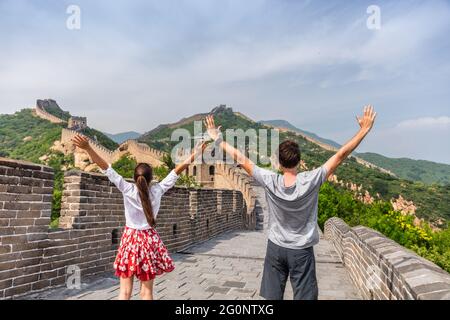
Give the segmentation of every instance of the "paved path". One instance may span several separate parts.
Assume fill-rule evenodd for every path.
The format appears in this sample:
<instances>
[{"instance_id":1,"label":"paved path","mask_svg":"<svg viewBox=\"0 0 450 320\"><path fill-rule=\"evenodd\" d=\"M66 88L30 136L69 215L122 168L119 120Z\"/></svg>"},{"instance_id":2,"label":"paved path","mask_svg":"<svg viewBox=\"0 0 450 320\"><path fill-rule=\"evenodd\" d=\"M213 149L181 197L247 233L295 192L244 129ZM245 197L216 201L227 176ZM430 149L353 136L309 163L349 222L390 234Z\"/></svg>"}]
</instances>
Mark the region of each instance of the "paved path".
<instances>
[{"instance_id":1,"label":"paved path","mask_svg":"<svg viewBox=\"0 0 450 320\"><path fill-rule=\"evenodd\" d=\"M162 299L262 299L259 295L259 288L262 274L266 243L267 220L265 214L265 204L262 199L261 205L264 210L264 230L254 231L238 230L226 233L208 241L196 245L180 253L172 254L176 267L174 271L157 278L155 282L155 299ZM319 287L319 299L360 299L357 291L351 283L347 272L333 248L323 237L320 242L315 248L317 274ZM93 278L83 283L81 290L59 288L28 296L27 299L116 299L118 294L118 280L112 275L97 278ZM136 281L133 292L133 299L139 299L139 283ZM292 290L289 282L286 288L285 299L292 299Z\"/></svg>"}]
</instances>

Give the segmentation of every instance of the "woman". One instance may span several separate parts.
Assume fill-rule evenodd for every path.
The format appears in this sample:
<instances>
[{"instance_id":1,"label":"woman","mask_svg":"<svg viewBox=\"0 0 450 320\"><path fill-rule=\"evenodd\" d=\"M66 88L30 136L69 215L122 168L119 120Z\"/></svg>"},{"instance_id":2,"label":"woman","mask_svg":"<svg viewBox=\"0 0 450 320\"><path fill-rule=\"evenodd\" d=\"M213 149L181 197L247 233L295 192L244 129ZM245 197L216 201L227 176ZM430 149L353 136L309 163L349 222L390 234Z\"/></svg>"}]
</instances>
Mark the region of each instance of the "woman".
<instances>
[{"instance_id":1,"label":"woman","mask_svg":"<svg viewBox=\"0 0 450 320\"><path fill-rule=\"evenodd\" d=\"M126 224L114 264L115 273L120 279L120 285L119 300L127 300L131 297L134 276L141 280L141 290L140 295L143 300L153 300L153 282L156 275L160 275L166 272L171 272L174 268L173 261L155 229L155 223L163 194L174 186L179 176L196 157L203 152L207 144L198 145L187 159L175 167L161 182L150 185L153 177L151 166L145 163L139 163L134 170L134 184L128 182L121 176L103 159L92 149L87 138L81 135L77 135L72 140L75 145L88 153L94 163L96 163L113 184L122 192L125 210Z\"/></svg>"}]
</instances>

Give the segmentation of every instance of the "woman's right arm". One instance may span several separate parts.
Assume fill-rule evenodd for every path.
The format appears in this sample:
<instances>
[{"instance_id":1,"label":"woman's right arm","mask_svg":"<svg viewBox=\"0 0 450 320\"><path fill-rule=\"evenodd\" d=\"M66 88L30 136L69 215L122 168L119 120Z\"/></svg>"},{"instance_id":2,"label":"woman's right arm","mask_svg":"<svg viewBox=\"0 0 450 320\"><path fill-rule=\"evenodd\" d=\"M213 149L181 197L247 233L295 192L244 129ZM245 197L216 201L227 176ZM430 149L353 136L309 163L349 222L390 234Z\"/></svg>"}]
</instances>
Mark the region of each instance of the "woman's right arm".
<instances>
[{"instance_id":1,"label":"woman's right arm","mask_svg":"<svg viewBox=\"0 0 450 320\"><path fill-rule=\"evenodd\" d=\"M108 178L122 193L126 193L128 191L132 189L132 184L128 182L120 175L102 158L96 152L90 145L87 137L80 135L76 135L72 140L75 146L87 152L90 157L92 161L98 165L102 171Z\"/></svg>"},{"instance_id":2,"label":"woman's right arm","mask_svg":"<svg viewBox=\"0 0 450 320\"><path fill-rule=\"evenodd\" d=\"M93 162L97 164L102 170L107 170L109 166L108 163L95 152L90 145L87 137L77 134L72 140L75 146L87 152Z\"/></svg>"}]
</instances>

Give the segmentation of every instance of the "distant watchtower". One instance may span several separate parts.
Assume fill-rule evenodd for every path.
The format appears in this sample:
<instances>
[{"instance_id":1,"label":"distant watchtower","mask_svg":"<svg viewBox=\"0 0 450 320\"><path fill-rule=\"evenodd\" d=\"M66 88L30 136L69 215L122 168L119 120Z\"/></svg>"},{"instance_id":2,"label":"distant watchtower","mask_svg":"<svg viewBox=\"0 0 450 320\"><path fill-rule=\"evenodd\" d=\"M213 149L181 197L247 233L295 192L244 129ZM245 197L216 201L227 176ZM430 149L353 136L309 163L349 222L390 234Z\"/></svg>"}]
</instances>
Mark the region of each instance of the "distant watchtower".
<instances>
[{"instance_id":1,"label":"distant watchtower","mask_svg":"<svg viewBox=\"0 0 450 320\"><path fill-rule=\"evenodd\" d=\"M87 118L85 117L81 117L73 116L69 118L68 125L68 129L75 130L82 130L86 128L87 126Z\"/></svg>"}]
</instances>

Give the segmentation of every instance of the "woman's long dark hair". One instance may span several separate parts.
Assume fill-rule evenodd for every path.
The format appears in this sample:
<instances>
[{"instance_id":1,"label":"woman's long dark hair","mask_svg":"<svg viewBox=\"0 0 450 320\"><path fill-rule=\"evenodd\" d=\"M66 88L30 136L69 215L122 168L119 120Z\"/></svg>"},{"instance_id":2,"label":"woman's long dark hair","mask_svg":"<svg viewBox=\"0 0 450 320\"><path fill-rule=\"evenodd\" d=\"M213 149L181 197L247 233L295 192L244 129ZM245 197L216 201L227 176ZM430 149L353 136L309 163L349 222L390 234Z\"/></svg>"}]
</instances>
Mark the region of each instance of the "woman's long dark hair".
<instances>
[{"instance_id":1,"label":"woman's long dark hair","mask_svg":"<svg viewBox=\"0 0 450 320\"><path fill-rule=\"evenodd\" d=\"M152 167L145 163L139 163L136 167L134 173L134 179L139 192L139 194L144 212L148 223L151 227L155 225L155 221L153 211L151 204L149 192L149 186L152 180L153 176L152 171Z\"/></svg>"}]
</instances>

